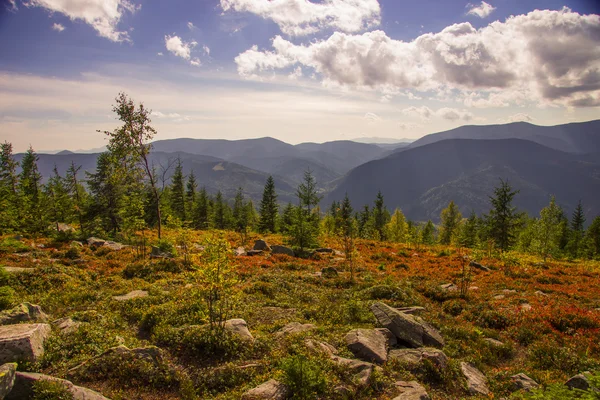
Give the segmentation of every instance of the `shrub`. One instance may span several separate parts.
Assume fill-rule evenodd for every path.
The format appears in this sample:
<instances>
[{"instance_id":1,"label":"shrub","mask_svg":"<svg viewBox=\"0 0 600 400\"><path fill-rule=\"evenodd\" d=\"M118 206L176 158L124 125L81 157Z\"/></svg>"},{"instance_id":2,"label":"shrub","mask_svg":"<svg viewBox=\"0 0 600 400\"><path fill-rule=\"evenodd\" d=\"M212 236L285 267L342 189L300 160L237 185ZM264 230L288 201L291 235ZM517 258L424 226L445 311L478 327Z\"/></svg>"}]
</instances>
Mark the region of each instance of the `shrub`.
<instances>
[{"instance_id":1,"label":"shrub","mask_svg":"<svg viewBox=\"0 0 600 400\"><path fill-rule=\"evenodd\" d=\"M534 367L541 370L548 370L557 369L569 373L578 372L584 361L576 352L575 350L565 347L553 342L543 342L532 345L528 354L528 358Z\"/></svg>"},{"instance_id":2,"label":"shrub","mask_svg":"<svg viewBox=\"0 0 600 400\"><path fill-rule=\"evenodd\" d=\"M524 395L524 398L528 400L568 400L572 399L591 400L600 400L600 392L593 390L584 391L577 389L570 389L565 385L560 383L556 383L543 388L536 389ZM588 376L591 386L595 388L600 388L600 373L596 372L593 376Z\"/></svg>"},{"instance_id":3,"label":"shrub","mask_svg":"<svg viewBox=\"0 0 600 400\"><path fill-rule=\"evenodd\" d=\"M0 287L0 310L5 310L11 307L15 302L15 291L9 286L4 286Z\"/></svg>"},{"instance_id":4,"label":"shrub","mask_svg":"<svg viewBox=\"0 0 600 400\"><path fill-rule=\"evenodd\" d=\"M292 399L311 399L317 397L314 395L320 395L324 394L327 387L327 381L319 364L316 360L309 359L301 355L295 355L286 358L281 361L280 366L284 374L283 381L288 387L292 395Z\"/></svg>"},{"instance_id":5,"label":"shrub","mask_svg":"<svg viewBox=\"0 0 600 400\"><path fill-rule=\"evenodd\" d=\"M444 303L443 308L444 312L454 316L458 316L459 315L463 312L465 304L464 300L455 299Z\"/></svg>"},{"instance_id":6,"label":"shrub","mask_svg":"<svg viewBox=\"0 0 600 400\"><path fill-rule=\"evenodd\" d=\"M173 243L170 241L166 239L162 239L157 242L156 247L158 247L160 251L160 252L168 254L173 257L177 256L177 251Z\"/></svg>"},{"instance_id":7,"label":"shrub","mask_svg":"<svg viewBox=\"0 0 600 400\"><path fill-rule=\"evenodd\" d=\"M375 300L379 300L383 299L388 300L405 300L407 296L402 289L396 286L386 285L377 285L369 288L364 291L365 296L370 299Z\"/></svg>"},{"instance_id":8,"label":"shrub","mask_svg":"<svg viewBox=\"0 0 600 400\"><path fill-rule=\"evenodd\" d=\"M229 358L233 356L241 356L245 350L249 349L251 346L246 345L236 336L226 330L220 329L211 329L209 325L193 325L182 328L175 328L161 324L154 329L154 339L158 344L167 346L178 352L184 352L188 356L193 355L200 358L212 357L223 358Z\"/></svg>"},{"instance_id":9,"label":"shrub","mask_svg":"<svg viewBox=\"0 0 600 400\"><path fill-rule=\"evenodd\" d=\"M30 400L73 400L74 396L63 383L59 381L55 381L51 380L42 379L33 383L33 395Z\"/></svg>"},{"instance_id":10,"label":"shrub","mask_svg":"<svg viewBox=\"0 0 600 400\"><path fill-rule=\"evenodd\" d=\"M75 247L72 247L67 250L66 250L64 254L64 258L70 259L72 260L80 258L80 252L79 248Z\"/></svg>"},{"instance_id":11,"label":"shrub","mask_svg":"<svg viewBox=\"0 0 600 400\"><path fill-rule=\"evenodd\" d=\"M31 249L30 247L18 240L11 238L6 238L0 242L0 254L17 253L22 253L30 251Z\"/></svg>"}]
</instances>

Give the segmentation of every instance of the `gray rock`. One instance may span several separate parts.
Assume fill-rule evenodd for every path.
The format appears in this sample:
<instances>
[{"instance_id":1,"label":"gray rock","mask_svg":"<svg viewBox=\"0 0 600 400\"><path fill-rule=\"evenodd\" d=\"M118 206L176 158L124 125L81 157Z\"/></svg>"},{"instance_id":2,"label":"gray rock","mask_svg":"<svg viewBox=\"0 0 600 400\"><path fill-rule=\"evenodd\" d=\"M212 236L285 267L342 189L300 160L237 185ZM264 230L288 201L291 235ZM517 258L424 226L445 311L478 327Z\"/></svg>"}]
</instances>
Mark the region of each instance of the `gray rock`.
<instances>
[{"instance_id":1,"label":"gray rock","mask_svg":"<svg viewBox=\"0 0 600 400\"><path fill-rule=\"evenodd\" d=\"M565 385L571 389L577 389L585 391L589 390L591 387L590 383L587 376L590 373L583 373L574 376L570 378L566 383L565 381Z\"/></svg>"},{"instance_id":2,"label":"gray rock","mask_svg":"<svg viewBox=\"0 0 600 400\"><path fill-rule=\"evenodd\" d=\"M272 254L282 254L294 257L295 255L294 251L290 248L284 246L278 245L273 245L272 247L271 245Z\"/></svg>"},{"instance_id":3,"label":"gray rock","mask_svg":"<svg viewBox=\"0 0 600 400\"><path fill-rule=\"evenodd\" d=\"M529 311L532 310L532 306L531 305L527 303L524 303L520 305L521 310L525 311Z\"/></svg>"},{"instance_id":4,"label":"gray rock","mask_svg":"<svg viewBox=\"0 0 600 400\"><path fill-rule=\"evenodd\" d=\"M242 247L238 247L238 248L234 250L235 256L246 256L247 254L246 250Z\"/></svg>"},{"instance_id":5,"label":"gray rock","mask_svg":"<svg viewBox=\"0 0 600 400\"><path fill-rule=\"evenodd\" d=\"M314 252L319 253L334 253L334 250L330 248L318 248L314 250Z\"/></svg>"},{"instance_id":6,"label":"gray rock","mask_svg":"<svg viewBox=\"0 0 600 400\"><path fill-rule=\"evenodd\" d=\"M471 364L465 362L461 362L460 367L463 374L467 381L467 388L470 394L475 395L480 395L487 396L490 392L485 375Z\"/></svg>"},{"instance_id":7,"label":"gray rock","mask_svg":"<svg viewBox=\"0 0 600 400\"><path fill-rule=\"evenodd\" d=\"M58 329L63 333L70 333L76 331L82 323L77 321L72 320L70 317L66 317L59 319L52 322L52 325Z\"/></svg>"},{"instance_id":8,"label":"gray rock","mask_svg":"<svg viewBox=\"0 0 600 400\"><path fill-rule=\"evenodd\" d=\"M444 347L444 340L438 331L433 327L418 317L408 314L403 313L390 307L383 303L377 302L372 305L371 309L379 323L384 327L390 330L397 338L413 347L433 346L440 347Z\"/></svg>"},{"instance_id":9,"label":"gray rock","mask_svg":"<svg viewBox=\"0 0 600 400\"><path fill-rule=\"evenodd\" d=\"M95 391L75 385L72 382L43 374L23 372L16 372L15 383L13 388L6 398L6 400L19 400L28 399L33 396L33 386L37 381L44 380L54 381L63 385L72 395L74 400L110 400Z\"/></svg>"},{"instance_id":10,"label":"gray rock","mask_svg":"<svg viewBox=\"0 0 600 400\"><path fill-rule=\"evenodd\" d=\"M125 301L137 298L141 298L146 297L149 295L147 291L141 290L135 290L123 295L115 296L113 296L113 299L117 301Z\"/></svg>"},{"instance_id":11,"label":"gray rock","mask_svg":"<svg viewBox=\"0 0 600 400\"><path fill-rule=\"evenodd\" d=\"M302 324L298 322L291 322L286 325L279 330L275 335L277 337L281 337L295 334L308 331L316 328L315 324Z\"/></svg>"},{"instance_id":12,"label":"gray rock","mask_svg":"<svg viewBox=\"0 0 600 400\"><path fill-rule=\"evenodd\" d=\"M312 339L306 339L305 342L306 347L314 352L322 352L326 354L331 357L332 356L338 353L337 349L335 347L328 343L324 342L318 342Z\"/></svg>"},{"instance_id":13,"label":"gray rock","mask_svg":"<svg viewBox=\"0 0 600 400\"><path fill-rule=\"evenodd\" d=\"M276 380L272 379L246 392L241 396L241 400L285 400L289 395L289 390L286 385Z\"/></svg>"},{"instance_id":14,"label":"gray rock","mask_svg":"<svg viewBox=\"0 0 600 400\"><path fill-rule=\"evenodd\" d=\"M538 290L534 294L541 297L548 297L549 295L543 292Z\"/></svg>"},{"instance_id":15,"label":"gray rock","mask_svg":"<svg viewBox=\"0 0 600 400\"><path fill-rule=\"evenodd\" d=\"M246 321L242 319L232 319L225 321L224 328L238 337L243 340L253 342L254 338L248 329Z\"/></svg>"},{"instance_id":16,"label":"gray rock","mask_svg":"<svg viewBox=\"0 0 600 400\"><path fill-rule=\"evenodd\" d=\"M12 390L15 380L15 376L17 365L16 363L4 363L0 368L0 399L4 399L7 395Z\"/></svg>"},{"instance_id":17,"label":"gray rock","mask_svg":"<svg viewBox=\"0 0 600 400\"><path fill-rule=\"evenodd\" d=\"M490 346L495 347L500 347L504 345L504 343L498 340L491 338L485 338L482 340L490 345Z\"/></svg>"},{"instance_id":18,"label":"gray rock","mask_svg":"<svg viewBox=\"0 0 600 400\"><path fill-rule=\"evenodd\" d=\"M346 343L350 351L358 358L363 360L382 364L387 361L387 339L385 335L374 329L353 329L345 336Z\"/></svg>"},{"instance_id":19,"label":"gray rock","mask_svg":"<svg viewBox=\"0 0 600 400\"><path fill-rule=\"evenodd\" d=\"M112 241L106 241L104 245L104 247L106 247L114 251L118 251L128 247L127 245L123 245L123 244Z\"/></svg>"},{"instance_id":20,"label":"gray rock","mask_svg":"<svg viewBox=\"0 0 600 400\"><path fill-rule=\"evenodd\" d=\"M501 291L505 294L513 294L517 293L517 291L513 289L504 289Z\"/></svg>"},{"instance_id":21,"label":"gray rock","mask_svg":"<svg viewBox=\"0 0 600 400\"><path fill-rule=\"evenodd\" d=\"M46 324L17 324L11 325L0 326L0 363L13 362L22 360L35 362L44 354L44 343L51 331L50 325Z\"/></svg>"},{"instance_id":22,"label":"gray rock","mask_svg":"<svg viewBox=\"0 0 600 400\"><path fill-rule=\"evenodd\" d=\"M412 306L408 307L399 307L395 309L403 313L408 314L414 315L422 312L425 311L425 308L420 306Z\"/></svg>"},{"instance_id":23,"label":"gray rock","mask_svg":"<svg viewBox=\"0 0 600 400\"><path fill-rule=\"evenodd\" d=\"M6 266L2 268L4 269L4 271L15 274L20 273L27 273L35 271L35 268L12 267L10 267Z\"/></svg>"},{"instance_id":24,"label":"gray rock","mask_svg":"<svg viewBox=\"0 0 600 400\"><path fill-rule=\"evenodd\" d=\"M172 258L172 255L168 253L161 251L161 249L159 247L155 246L151 246L151 250L150 257L155 258Z\"/></svg>"},{"instance_id":25,"label":"gray rock","mask_svg":"<svg viewBox=\"0 0 600 400\"><path fill-rule=\"evenodd\" d=\"M336 268L332 267L323 267L321 271L322 276L326 278L331 278L336 277L338 276L338 272Z\"/></svg>"},{"instance_id":26,"label":"gray rock","mask_svg":"<svg viewBox=\"0 0 600 400\"><path fill-rule=\"evenodd\" d=\"M375 330L381 333L385 336L386 340L386 344L388 348L390 348L397 345L398 342L396 337L389 329L385 328L376 328Z\"/></svg>"},{"instance_id":27,"label":"gray rock","mask_svg":"<svg viewBox=\"0 0 600 400\"><path fill-rule=\"evenodd\" d=\"M270 251L271 251L271 248L264 240L260 239L258 240L256 240L253 247L253 250Z\"/></svg>"},{"instance_id":28,"label":"gray rock","mask_svg":"<svg viewBox=\"0 0 600 400\"><path fill-rule=\"evenodd\" d=\"M474 261L471 261L469 265L474 268L484 271L488 272L491 270L488 267Z\"/></svg>"},{"instance_id":29,"label":"gray rock","mask_svg":"<svg viewBox=\"0 0 600 400\"><path fill-rule=\"evenodd\" d=\"M107 242L105 240L94 237L91 237L87 239L87 242L90 247L98 247L105 246L103 245Z\"/></svg>"},{"instance_id":30,"label":"gray rock","mask_svg":"<svg viewBox=\"0 0 600 400\"><path fill-rule=\"evenodd\" d=\"M424 360L430 361L433 365L442 370L446 369L448 365L448 358L443 351L433 348L420 348L416 349L393 349L388 352L388 360L395 360L405 365L405 367L412 370L420 368Z\"/></svg>"},{"instance_id":31,"label":"gray rock","mask_svg":"<svg viewBox=\"0 0 600 400\"><path fill-rule=\"evenodd\" d=\"M440 285L440 289L450 292L457 291L458 289L458 288L455 284L451 283L446 283L448 284L444 284Z\"/></svg>"},{"instance_id":32,"label":"gray rock","mask_svg":"<svg viewBox=\"0 0 600 400\"><path fill-rule=\"evenodd\" d=\"M493 299L498 300L504 299L505 297L504 295L500 294L499 295L495 295L493 298Z\"/></svg>"},{"instance_id":33,"label":"gray rock","mask_svg":"<svg viewBox=\"0 0 600 400\"><path fill-rule=\"evenodd\" d=\"M0 313L0 325L16 324L23 322L45 322L48 320L48 316L43 312L40 306L25 302L9 310L4 311Z\"/></svg>"},{"instance_id":34,"label":"gray rock","mask_svg":"<svg viewBox=\"0 0 600 400\"><path fill-rule=\"evenodd\" d=\"M348 369L353 375L353 379L359 387L365 387L369 385L373 372L375 369L375 365L364 361L349 359L337 356L332 356L332 361L340 366Z\"/></svg>"},{"instance_id":35,"label":"gray rock","mask_svg":"<svg viewBox=\"0 0 600 400\"><path fill-rule=\"evenodd\" d=\"M523 373L518 374L511 377L512 385L512 391L522 390L529 391L538 388L539 384L535 381Z\"/></svg>"},{"instance_id":36,"label":"gray rock","mask_svg":"<svg viewBox=\"0 0 600 400\"><path fill-rule=\"evenodd\" d=\"M393 400L430 400L430 397L426 391L424 387L415 381L399 381L394 384L400 390L400 395L394 398Z\"/></svg>"},{"instance_id":37,"label":"gray rock","mask_svg":"<svg viewBox=\"0 0 600 400\"><path fill-rule=\"evenodd\" d=\"M261 255L263 252L263 250L250 250L245 254L248 256L254 256Z\"/></svg>"}]
</instances>

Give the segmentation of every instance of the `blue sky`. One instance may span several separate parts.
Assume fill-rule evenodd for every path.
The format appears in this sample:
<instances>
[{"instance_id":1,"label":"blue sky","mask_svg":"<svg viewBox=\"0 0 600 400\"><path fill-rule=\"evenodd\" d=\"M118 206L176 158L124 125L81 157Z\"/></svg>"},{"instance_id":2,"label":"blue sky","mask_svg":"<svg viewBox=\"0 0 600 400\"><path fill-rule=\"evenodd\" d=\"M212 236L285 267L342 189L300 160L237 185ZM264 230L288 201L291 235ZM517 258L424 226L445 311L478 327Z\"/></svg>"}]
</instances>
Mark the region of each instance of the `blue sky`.
<instances>
[{"instance_id":1,"label":"blue sky","mask_svg":"<svg viewBox=\"0 0 600 400\"><path fill-rule=\"evenodd\" d=\"M121 89L154 110L154 123L161 139L174 137L239 138L272 136L291 143L370 137L412 138L466 124L487 124L523 121L547 125L600 118L600 13L598 1L533 1L495 0L490 2L371 0L195 0L147 1L135 0L4 0L0 12L0 139L11 141L19 152L31 144L38 149L78 149L102 146L105 139L95 130L116 127L110 104Z\"/></svg>"}]
</instances>

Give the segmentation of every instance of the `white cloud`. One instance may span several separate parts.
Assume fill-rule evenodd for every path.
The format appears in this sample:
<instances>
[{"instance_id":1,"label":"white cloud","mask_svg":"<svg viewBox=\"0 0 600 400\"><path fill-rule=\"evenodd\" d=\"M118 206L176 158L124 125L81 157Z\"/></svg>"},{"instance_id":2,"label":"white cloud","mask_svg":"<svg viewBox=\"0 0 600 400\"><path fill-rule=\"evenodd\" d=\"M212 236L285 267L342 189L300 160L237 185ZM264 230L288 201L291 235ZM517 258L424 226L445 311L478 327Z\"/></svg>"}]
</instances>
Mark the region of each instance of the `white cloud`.
<instances>
[{"instance_id":1,"label":"white cloud","mask_svg":"<svg viewBox=\"0 0 600 400\"><path fill-rule=\"evenodd\" d=\"M203 51L205 55L210 56L210 48L208 46L204 45L203 46Z\"/></svg>"},{"instance_id":2,"label":"white cloud","mask_svg":"<svg viewBox=\"0 0 600 400\"><path fill-rule=\"evenodd\" d=\"M161 52L158 52L157 54L158 56L162 56L165 55Z\"/></svg>"},{"instance_id":3,"label":"white cloud","mask_svg":"<svg viewBox=\"0 0 600 400\"><path fill-rule=\"evenodd\" d=\"M303 75L302 69L299 65L295 70L288 75L288 78L292 80L296 80L300 79Z\"/></svg>"},{"instance_id":4,"label":"white cloud","mask_svg":"<svg viewBox=\"0 0 600 400\"><path fill-rule=\"evenodd\" d=\"M201 66L202 64L199 58L196 57L191 60L190 59L190 64L194 66Z\"/></svg>"},{"instance_id":5,"label":"white cloud","mask_svg":"<svg viewBox=\"0 0 600 400\"><path fill-rule=\"evenodd\" d=\"M600 15L581 15L563 7L560 11L537 10L525 15L513 16L502 22L497 21L477 30L469 23L451 25L440 32L424 34L409 42L390 39L382 30L356 35L335 32L327 39L306 44L297 45L277 35L272 41L272 50L261 51L255 46L235 58L240 76L253 78L265 71L284 69L298 65L312 69L318 74L325 86L340 86L381 91L387 93L404 90L412 90L424 93L430 91L467 93L475 91L488 93L481 102L490 101L505 104L524 100L546 104L582 107L600 105L600 42ZM514 98L493 97L498 92L510 93Z\"/></svg>"},{"instance_id":6,"label":"white cloud","mask_svg":"<svg viewBox=\"0 0 600 400\"><path fill-rule=\"evenodd\" d=\"M196 66L200 66L201 62L198 57L192 58L191 55L192 50L198 43L194 41L188 42L183 41L180 37L175 35L173 36L165 35L165 46L168 51L177 56L189 61L191 65Z\"/></svg>"},{"instance_id":7,"label":"white cloud","mask_svg":"<svg viewBox=\"0 0 600 400\"><path fill-rule=\"evenodd\" d=\"M363 118L370 124L374 124L379 122L383 119L378 115L377 114L370 112L366 112Z\"/></svg>"},{"instance_id":8,"label":"white cloud","mask_svg":"<svg viewBox=\"0 0 600 400\"><path fill-rule=\"evenodd\" d=\"M62 24L58 23L54 23L52 26L52 29L57 31L60 32L64 31L65 29L65 28Z\"/></svg>"},{"instance_id":9,"label":"white cloud","mask_svg":"<svg viewBox=\"0 0 600 400\"><path fill-rule=\"evenodd\" d=\"M151 115L156 117L160 119L169 120L173 122L179 122L190 121L193 119L189 116L182 116L181 114L177 113L168 113L166 114L159 111L152 111Z\"/></svg>"},{"instance_id":10,"label":"white cloud","mask_svg":"<svg viewBox=\"0 0 600 400\"><path fill-rule=\"evenodd\" d=\"M6 8L10 11L14 12L18 10L17 3L16 5L16 0L8 0L8 5L7 3Z\"/></svg>"},{"instance_id":11,"label":"white cloud","mask_svg":"<svg viewBox=\"0 0 600 400\"><path fill-rule=\"evenodd\" d=\"M472 113L465 110L462 110L451 108L444 107L446 108L441 108L437 110L435 114L439 117L451 121L456 121L460 120L467 121L473 120L474 116Z\"/></svg>"},{"instance_id":12,"label":"white cloud","mask_svg":"<svg viewBox=\"0 0 600 400\"><path fill-rule=\"evenodd\" d=\"M466 6L470 8L467 14L469 15L473 15L477 16L481 18L485 18L489 16L496 8L489 4L484 1L482 1L480 5L477 6L470 3Z\"/></svg>"},{"instance_id":13,"label":"white cloud","mask_svg":"<svg viewBox=\"0 0 600 400\"><path fill-rule=\"evenodd\" d=\"M265 19L269 19L276 23L285 35L296 36L307 35L326 28L347 32L357 32L380 24L381 16L381 11L378 0L327 0L317 3L305 0L219 0L224 11L233 10L239 12L247 12L255 14Z\"/></svg>"},{"instance_id":14,"label":"white cloud","mask_svg":"<svg viewBox=\"0 0 600 400\"><path fill-rule=\"evenodd\" d=\"M532 122L533 118L529 115L525 113L517 113L506 118L505 122Z\"/></svg>"},{"instance_id":15,"label":"white cloud","mask_svg":"<svg viewBox=\"0 0 600 400\"><path fill-rule=\"evenodd\" d=\"M414 130L422 128L423 126L419 124L412 123L408 123L400 122L398 125L398 127L402 130Z\"/></svg>"},{"instance_id":16,"label":"white cloud","mask_svg":"<svg viewBox=\"0 0 600 400\"><path fill-rule=\"evenodd\" d=\"M402 113L409 116L418 117L425 120L430 118L434 113L429 107L425 106L418 107L412 106L402 110Z\"/></svg>"},{"instance_id":17,"label":"white cloud","mask_svg":"<svg viewBox=\"0 0 600 400\"><path fill-rule=\"evenodd\" d=\"M187 25L188 29L190 30L194 30L196 27L192 22L188 22Z\"/></svg>"},{"instance_id":18,"label":"white cloud","mask_svg":"<svg viewBox=\"0 0 600 400\"><path fill-rule=\"evenodd\" d=\"M53 12L57 12L63 14L73 20L81 20L90 25L98 32L99 36L103 37L115 42L130 41L129 36L127 31L118 31L117 28L121 18L125 12L135 13L142 6L137 6L129 0L87 0L83 1L67 0L29 0L25 5L29 7L41 7Z\"/></svg>"}]
</instances>

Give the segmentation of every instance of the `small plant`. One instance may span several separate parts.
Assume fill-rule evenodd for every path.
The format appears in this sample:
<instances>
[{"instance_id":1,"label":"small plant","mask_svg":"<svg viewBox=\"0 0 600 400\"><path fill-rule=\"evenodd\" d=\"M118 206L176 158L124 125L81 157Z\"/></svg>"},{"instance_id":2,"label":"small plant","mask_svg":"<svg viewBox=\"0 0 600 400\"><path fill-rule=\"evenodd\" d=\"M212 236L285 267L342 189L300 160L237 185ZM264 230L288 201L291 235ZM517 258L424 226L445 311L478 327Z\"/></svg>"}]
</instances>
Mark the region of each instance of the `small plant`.
<instances>
[{"instance_id":1,"label":"small plant","mask_svg":"<svg viewBox=\"0 0 600 400\"><path fill-rule=\"evenodd\" d=\"M321 367L315 360L309 359L301 355L296 355L285 358L281 361L280 368L284 371L283 381L288 387L292 395L292 399L311 399L317 397L314 395L320 395L324 394L327 387L327 381L324 375Z\"/></svg>"},{"instance_id":2,"label":"small plant","mask_svg":"<svg viewBox=\"0 0 600 400\"><path fill-rule=\"evenodd\" d=\"M33 395L30 400L73 400L74 396L63 383L59 381L55 381L51 380L42 379L37 381L33 384Z\"/></svg>"},{"instance_id":3,"label":"small plant","mask_svg":"<svg viewBox=\"0 0 600 400\"><path fill-rule=\"evenodd\" d=\"M3 286L1 287L0 288L0 310L5 310L11 307L15 302L15 293L14 289L9 286Z\"/></svg>"}]
</instances>

